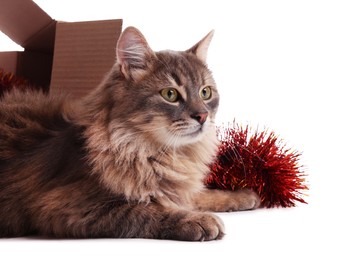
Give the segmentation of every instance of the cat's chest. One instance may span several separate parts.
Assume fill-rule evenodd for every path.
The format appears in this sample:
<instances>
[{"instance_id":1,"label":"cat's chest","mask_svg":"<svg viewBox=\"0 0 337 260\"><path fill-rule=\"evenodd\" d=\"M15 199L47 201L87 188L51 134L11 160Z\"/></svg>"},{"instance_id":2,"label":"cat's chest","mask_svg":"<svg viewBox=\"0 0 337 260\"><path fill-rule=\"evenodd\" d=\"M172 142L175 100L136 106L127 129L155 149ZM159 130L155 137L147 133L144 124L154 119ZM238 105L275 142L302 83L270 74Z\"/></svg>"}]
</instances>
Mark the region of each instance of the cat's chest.
<instances>
[{"instance_id":1,"label":"cat's chest","mask_svg":"<svg viewBox=\"0 0 337 260\"><path fill-rule=\"evenodd\" d=\"M158 154L160 155L152 155L147 158L148 167L151 169L152 173L165 179L165 180L169 180L174 181L174 180L187 181L195 178L202 174L204 170L204 163L200 162L193 161L191 158L184 154L168 154L164 155Z\"/></svg>"},{"instance_id":2,"label":"cat's chest","mask_svg":"<svg viewBox=\"0 0 337 260\"><path fill-rule=\"evenodd\" d=\"M208 168L202 161L195 161L186 154L174 153L176 154L157 154L147 157L148 176L148 180L152 179L154 184L153 189L153 195L156 199L166 203L185 204L189 201L193 194L200 191L203 186L202 181L206 172L207 172Z\"/></svg>"},{"instance_id":3,"label":"cat's chest","mask_svg":"<svg viewBox=\"0 0 337 260\"><path fill-rule=\"evenodd\" d=\"M166 151L165 153L152 153L148 150L144 149L140 152L134 152L132 156L128 155L123 164L118 163L119 167L116 170L116 175L121 176L119 183L114 189L118 186L122 193L130 200L136 200L142 202L148 202L152 200L160 201L164 204L169 204L182 205L187 204L191 197L202 188L202 180L206 169L204 164L193 161L186 154L178 153L171 154Z\"/></svg>"},{"instance_id":4,"label":"cat's chest","mask_svg":"<svg viewBox=\"0 0 337 260\"><path fill-rule=\"evenodd\" d=\"M92 151L90 159L93 167L92 171L97 173L102 183L112 192L120 195L131 201L145 202L146 203L154 199L159 201L181 205L188 202L192 196L203 188L203 179L208 170L208 164L211 158L209 149L205 149L206 145L192 147L188 149L165 149L153 146L147 141L129 138L125 138L119 142L111 142L112 146L107 149L101 150L107 143L102 143L92 142L96 149ZM117 137L113 140L120 140Z\"/></svg>"}]
</instances>

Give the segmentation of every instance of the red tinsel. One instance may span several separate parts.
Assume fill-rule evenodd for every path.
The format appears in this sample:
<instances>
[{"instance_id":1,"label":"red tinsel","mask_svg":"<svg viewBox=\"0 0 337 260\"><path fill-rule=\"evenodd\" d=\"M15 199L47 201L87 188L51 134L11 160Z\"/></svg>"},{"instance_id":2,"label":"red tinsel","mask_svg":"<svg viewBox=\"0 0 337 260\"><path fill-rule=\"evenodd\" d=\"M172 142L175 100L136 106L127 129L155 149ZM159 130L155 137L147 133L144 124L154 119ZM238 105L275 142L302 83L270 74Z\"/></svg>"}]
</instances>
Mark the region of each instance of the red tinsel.
<instances>
[{"instance_id":1,"label":"red tinsel","mask_svg":"<svg viewBox=\"0 0 337 260\"><path fill-rule=\"evenodd\" d=\"M245 188L249 188L255 191L261 197L261 207L290 207L295 206L296 201L306 203L302 197L303 193L301 191L309 189L305 184L305 175L299 162L300 153L287 148L278 138L274 132L265 131L252 133L251 129L247 127L241 127L235 124L230 128L218 127L218 135L221 141L216 161L210 166L211 172L205 181L206 185L210 188L214 188L228 190L237 190Z\"/></svg>"}]
</instances>

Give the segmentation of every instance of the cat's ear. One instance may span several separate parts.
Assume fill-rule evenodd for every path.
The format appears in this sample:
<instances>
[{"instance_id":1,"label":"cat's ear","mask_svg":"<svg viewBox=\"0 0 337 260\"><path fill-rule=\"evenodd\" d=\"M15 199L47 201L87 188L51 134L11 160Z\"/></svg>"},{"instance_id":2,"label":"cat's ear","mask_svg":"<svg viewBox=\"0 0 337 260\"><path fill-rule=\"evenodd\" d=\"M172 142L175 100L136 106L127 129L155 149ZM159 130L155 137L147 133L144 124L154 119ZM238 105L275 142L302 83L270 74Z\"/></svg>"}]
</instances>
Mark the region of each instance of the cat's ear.
<instances>
[{"instance_id":1,"label":"cat's ear","mask_svg":"<svg viewBox=\"0 0 337 260\"><path fill-rule=\"evenodd\" d=\"M214 30L212 30L201 40L191 48L186 51L187 52L195 54L199 59L205 63L206 63L207 55L208 50L209 46L214 34Z\"/></svg>"},{"instance_id":2,"label":"cat's ear","mask_svg":"<svg viewBox=\"0 0 337 260\"><path fill-rule=\"evenodd\" d=\"M127 79L136 79L140 77L148 70L151 65L151 61L155 58L155 54L149 46L145 38L139 30L133 27L129 27L124 30L119 39L117 45L117 49L116 53L117 59L117 63L120 65L121 71Z\"/></svg>"}]
</instances>

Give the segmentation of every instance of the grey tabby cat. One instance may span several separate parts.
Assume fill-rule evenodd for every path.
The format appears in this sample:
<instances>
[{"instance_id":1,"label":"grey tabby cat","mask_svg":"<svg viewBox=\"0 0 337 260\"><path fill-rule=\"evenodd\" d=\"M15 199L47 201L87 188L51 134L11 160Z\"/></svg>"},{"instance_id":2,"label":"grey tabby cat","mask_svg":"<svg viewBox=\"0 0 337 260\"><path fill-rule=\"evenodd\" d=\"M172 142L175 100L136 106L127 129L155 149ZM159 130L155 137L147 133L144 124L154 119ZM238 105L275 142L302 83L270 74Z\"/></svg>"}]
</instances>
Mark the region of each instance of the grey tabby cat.
<instances>
[{"instance_id":1,"label":"grey tabby cat","mask_svg":"<svg viewBox=\"0 0 337 260\"><path fill-rule=\"evenodd\" d=\"M259 197L251 191L226 192L206 189L203 185L203 180L215 155L218 143L215 131L214 118L218 107L219 97L214 80L206 64L207 50L213 35L213 31L187 51L152 51L144 37L136 28L129 27L122 33L117 46L117 62L102 83L91 93L78 103L70 102L67 98L47 96L41 93L12 91L4 96L0 103L0 237L10 237L36 235L64 238L96 238L100 237L121 238L142 238L198 241L220 239L225 234L221 219L206 211L228 211L253 209L259 206Z\"/></svg>"}]
</instances>

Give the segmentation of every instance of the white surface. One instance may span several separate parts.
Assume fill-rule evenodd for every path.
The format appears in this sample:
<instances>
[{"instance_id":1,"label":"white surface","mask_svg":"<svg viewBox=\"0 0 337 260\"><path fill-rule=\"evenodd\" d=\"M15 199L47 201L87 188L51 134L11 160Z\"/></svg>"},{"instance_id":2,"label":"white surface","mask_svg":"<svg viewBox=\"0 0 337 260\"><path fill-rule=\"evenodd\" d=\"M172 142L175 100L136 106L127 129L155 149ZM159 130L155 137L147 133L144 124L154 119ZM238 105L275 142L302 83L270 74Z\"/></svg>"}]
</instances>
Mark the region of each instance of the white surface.
<instances>
[{"instance_id":1,"label":"white surface","mask_svg":"<svg viewBox=\"0 0 337 260\"><path fill-rule=\"evenodd\" d=\"M209 51L209 66L213 71L222 95L218 121L227 123L235 117L236 121L272 129L284 139L288 146L303 151L302 162L306 167L310 188L307 199L310 204L288 209L264 209L248 212L218 214L224 219L227 235L223 240L209 243L192 243L168 241L137 240L52 240L18 239L0 240L0 253L8 259L15 259L19 256L29 259L74 259L127 258L132 257L142 259L212 259L314 259L337 259L335 236L337 214L333 212L336 204L335 186L337 182L336 155L337 121L336 117L337 61L337 4L333 1L299 1L295 0L273 1L220 1L216 0L200 1L138 1L134 0L112 1L38 0L39 4L55 19L69 21L123 18L125 26L134 25L144 33L153 49L187 49L213 28L216 33ZM0 50L17 48L6 42L5 38L0 35Z\"/></svg>"}]
</instances>

